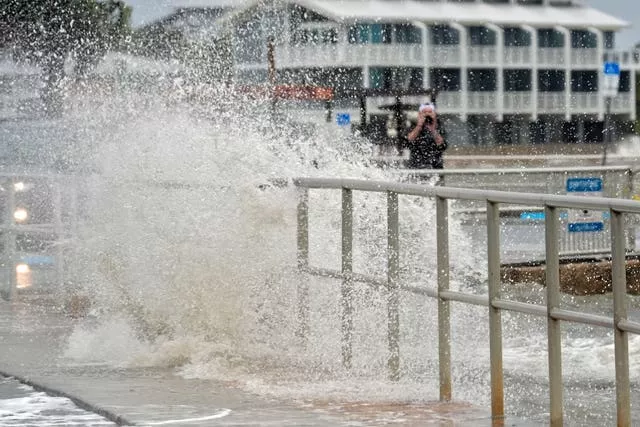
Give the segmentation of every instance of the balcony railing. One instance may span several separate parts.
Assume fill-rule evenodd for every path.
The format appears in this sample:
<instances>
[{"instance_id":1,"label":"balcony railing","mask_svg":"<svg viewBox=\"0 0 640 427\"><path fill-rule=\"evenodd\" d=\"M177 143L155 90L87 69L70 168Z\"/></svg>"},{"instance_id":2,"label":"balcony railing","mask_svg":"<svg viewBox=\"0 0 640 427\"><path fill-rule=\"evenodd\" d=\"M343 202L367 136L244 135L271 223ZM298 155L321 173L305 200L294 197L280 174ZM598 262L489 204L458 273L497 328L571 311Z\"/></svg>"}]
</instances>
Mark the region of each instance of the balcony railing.
<instances>
[{"instance_id":1,"label":"balcony railing","mask_svg":"<svg viewBox=\"0 0 640 427\"><path fill-rule=\"evenodd\" d=\"M566 103L565 92L542 92L538 94L538 108L539 112L544 113L549 113L560 114L566 112Z\"/></svg>"},{"instance_id":2,"label":"balcony railing","mask_svg":"<svg viewBox=\"0 0 640 427\"><path fill-rule=\"evenodd\" d=\"M504 64L507 66L529 66L531 63L531 47L506 47L504 50Z\"/></svg>"},{"instance_id":3,"label":"balcony railing","mask_svg":"<svg viewBox=\"0 0 640 427\"><path fill-rule=\"evenodd\" d=\"M599 58L597 49L590 49L585 48L581 49L571 49L571 65L574 67L600 67L602 63L602 58Z\"/></svg>"},{"instance_id":4,"label":"balcony railing","mask_svg":"<svg viewBox=\"0 0 640 427\"><path fill-rule=\"evenodd\" d=\"M279 45L275 51L276 65L281 68L310 67L378 65L383 66L406 66L410 67L423 66L425 61L422 46L418 44L368 44L364 45L348 44L339 44L327 45L317 44L319 45L301 46Z\"/></svg>"},{"instance_id":5,"label":"balcony railing","mask_svg":"<svg viewBox=\"0 0 640 427\"><path fill-rule=\"evenodd\" d=\"M469 52L468 57L469 65L475 66L478 65L496 64L498 61L497 50L496 46L471 46L468 51Z\"/></svg>"},{"instance_id":6,"label":"balcony railing","mask_svg":"<svg viewBox=\"0 0 640 427\"><path fill-rule=\"evenodd\" d=\"M538 65L552 68L556 68L560 66L564 66L566 62L564 48L539 48L538 51Z\"/></svg>"},{"instance_id":7,"label":"balcony railing","mask_svg":"<svg viewBox=\"0 0 640 427\"><path fill-rule=\"evenodd\" d=\"M532 97L531 92L505 92L504 97L504 110L509 112L520 113L527 113L531 111L533 107L533 101Z\"/></svg>"},{"instance_id":8,"label":"balcony railing","mask_svg":"<svg viewBox=\"0 0 640 427\"><path fill-rule=\"evenodd\" d=\"M571 107L574 111L578 111L582 113L597 113L600 111L599 98L599 93L572 93L570 98L571 102Z\"/></svg>"},{"instance_id":9,"label":"balcony railing","mask_svg":"<svg viewBox=\"0 0 640 427\"><path fill-rule=\"evenodd\" d=\"M282 44L276 47L276 66L280 68L323 67L332 67L343 66L356 67L366 65L396 67L400 66L413 67L423 67L427 65L434 67L462 67L463 57L460 45L430 45L429 50L430 58L428 64L423 44L358 44L338 43L297 46ZM498 57L498 50L496 46L469 46L467 52L467 67L493 67L501 63L506 67L530 67L534 66L531 48L526 46L516 47L504 47L502 58ZM584 48L577 48L570 51L569 65L573 68L586 68L599 69L605 60L613 60L619 62L623 68L640 68L640 53L625 52L621 53L607 52L602 59L598 54L598 49ZM552 69L563 68L568 64L564 48L538 48L536 54L537 68L548 68ZM242 63L241 66L250 67L257 64Z\"/></svg>"},{"instance_id":10,"label":"balcony railing","mask_svg":"<svg viewBox=\"0 0 640 427\"><path fill-rule=\"evenodd\" d=\"M631 93L625 92L627 93L620 93L616 96L612 98L611 103L611 112L616 113L622 114L630 112L632 107L632 98Z\"/></svg>"},{"instance_id":11,"label":"balcony railing","mask_svg":"<svg viewBox=\"0 0 640 427\"><path fill-rule=\"evenodd\" d=\"M475 113L495 113L498 109L497 102L498 96L497 92L468 92L468 111Z\"/></svg>"},{"instance_id":12,"label":"balcony railing","mask_svg":"<svg viewBox=\"0 0 640 427\"><path fill-rule=\"evenodd\" d=\"M461 64L461 60L462 56L460 47L457 45L437 45L431 47L431 59L434 65L443 67L452 66L458 66Z\"/></svg>"},{"instance_id":13,"label":"balcony railing","mask_svg":"<svg viewBox=\"0 0 640 427\"><path fill-rule=\"evenodd\" d=\"M599 93L571 93L568 106L565 92L541 92L536 95L528 92L504 92L503 97L503 107L501 112L508 114L528 114L534 112L534 107L538 114L564 114L568 110L573 113L598 114L601 110ZM444 114L458 114L465 110L468 114L495 113L500 112L498 101L500 96L499 92L468 92L464 94L458 91L441 92L438 97L438 109ZM627 92L618 95L612 99L612 112L619 114L628 114L632 112L632 94ZM463 102L464 97L468 98L466 108ZM533 104L537 99L537 105Z\"/></svg>"},{"instance_id":14,"label":"balcony railing","mask_svg":"<svg viewBox=\"0 0 640 427\"><path fill-rule=\"evenodd\" d=\"M448 113L452 113L459 112L462 106L462 93L458 91L450 91L446 92L442 92L438 95L437 102L437 106L438 110Z\"/></svg>"}]
</instances>

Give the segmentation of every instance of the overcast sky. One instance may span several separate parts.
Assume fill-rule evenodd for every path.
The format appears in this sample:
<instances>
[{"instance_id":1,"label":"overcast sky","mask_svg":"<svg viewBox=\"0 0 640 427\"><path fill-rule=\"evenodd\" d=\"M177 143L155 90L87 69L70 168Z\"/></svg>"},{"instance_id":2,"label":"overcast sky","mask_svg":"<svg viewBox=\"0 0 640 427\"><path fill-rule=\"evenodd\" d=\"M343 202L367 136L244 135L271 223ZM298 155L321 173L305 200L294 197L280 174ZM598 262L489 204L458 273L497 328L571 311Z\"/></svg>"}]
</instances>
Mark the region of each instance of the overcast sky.
<instances>
[{"instance_id":1,"label":"overcast sky","mask_svg":"<svg viewBox=\"0 0 640 427\"><path fill-rule=\"evenodd\" d=\"M636 0L583 0L584 3L616 17L621 18L629 22L632 26L628 29L621 31L618 36L617 43L617 48L628 48L640 42L640 3ZM133 15L132 20L134 25L138 26L144 23L152 22L158 18L167 14L172 11L177 0L126 0L133 8ZM184 4L186 0L178 0Z\"/></svg>"}]
</instances>

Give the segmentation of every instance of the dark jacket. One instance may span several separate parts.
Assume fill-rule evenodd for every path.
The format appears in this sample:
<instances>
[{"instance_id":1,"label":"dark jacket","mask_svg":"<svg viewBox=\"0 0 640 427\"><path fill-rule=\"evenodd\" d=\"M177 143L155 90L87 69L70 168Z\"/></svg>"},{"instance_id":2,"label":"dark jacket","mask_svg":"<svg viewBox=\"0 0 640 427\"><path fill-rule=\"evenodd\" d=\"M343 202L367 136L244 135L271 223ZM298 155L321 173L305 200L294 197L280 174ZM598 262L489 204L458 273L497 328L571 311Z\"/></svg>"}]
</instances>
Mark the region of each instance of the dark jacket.
<instances>
[{"instance_id":1,"label":"dark jacket","mask_svg":"<svg viewBox=\"0 0 640 427\"><path fill-rule=\"evenodd\" d=\"M406 140L406 145L410 151L410 155L407 164L407 168L422 168L443 169L443 154L447 147L446 131L441 122L438 118L437 132L443 137L444 144L436 145L434 137L429 129L425 125L416 139L413 141Z\"/></svg>"}]
</instances>

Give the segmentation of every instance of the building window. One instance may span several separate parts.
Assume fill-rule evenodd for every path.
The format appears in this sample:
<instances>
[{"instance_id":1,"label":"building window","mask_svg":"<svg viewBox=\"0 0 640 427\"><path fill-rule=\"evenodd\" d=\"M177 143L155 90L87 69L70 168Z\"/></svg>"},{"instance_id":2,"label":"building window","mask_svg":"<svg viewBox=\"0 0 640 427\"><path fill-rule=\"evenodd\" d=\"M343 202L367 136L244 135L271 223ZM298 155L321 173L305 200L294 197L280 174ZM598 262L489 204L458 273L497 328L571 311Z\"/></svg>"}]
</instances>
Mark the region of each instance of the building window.
<instances>
[{"instance_id":1,"label":"building window","mask_svg":"<svg viewBox=\"0 0 640 427\"><path fill-rule=\"evenodd\" d=\"M349 27L348 34L348 39L349 43L354 44L366 44L370 42L370 28L369 24L356 24Z\"/></svg>"},{"instance_id":2,"label":"building window","mask_svg":"<svg viewBox=\"0 0 640 427\"><path fill-rule=\"evenodd\" d=\"M461 90L461 82L460 69L444 68L434 68L430 75L431 80L429 85L433 88L443 91L457 91Z\"/></svg>"},{"instance_id":3,"label":"building window","mask_svg":"<svg viewBox=\"0 0 640 427\"><path fill-rule=\"evenodd\" d=\"M469 91L480 92L491 91L495 91L497 88L497 73L495 69L469 69L468 72L468 79Z\"/></svg>"},{"instance_id":4,"label":"building window","mask_svg":"<svg viewBox=\"0 0 640 427\"><path fill-rule=\"evenodd\" d=\"M612 31L605 31L603 35L604 35L604 48L607 49L615 49L615 33Z\"/></svg>"},{"instance_id":5,"label":"building window","mask_svg":"<svg viewBox=\"0 0 640 427\"><path fill-rule=\"evenodd\" d=\"M370 87L376 89L419 89L423 87L423 68L410 68L404 67L400 68L388 67L372 67L370 70Z\"/></svg>"},{"instance_id":6,"label":"building window","mask_svg":"<svg viewBox=\"0 0 640 427\"><path fill-rule=\"evenodd\" d=\"M432 45L459 45L459 34L456 30L449 26L445 25L435 25L430 28L431 40Z\"/></svg>"},{"instance_id":7,"label":"building window","mask_svg":"<svg viewBox=\"0 0 640 427\"><path fill-rule=\"evenodd\" d=\"M541 92L559 92L564 91L565 87L565 72L562 70L538 70L538 90Z\"/></svg>"},{"instance_id":8,"label":"building window","mask_svg":"<svg viewBox=\"0 0 640 427\"><path fill-rule=\"evenodd\" d=\"M514 69L512 70L504 70L504 83L505 91L530 91L531 89L532 74L531 70L523 69Z\"/></svg>"},{"instance_id":9,"label":"building window","mask_svg":"<svg viewBox=\"0 0 640 427\"><path fill-rule=\"evenodd\" d=\"M627 93L631 91L631 76L630 71L626 70L620 72L619 92L627 92Z\"/></svg>"},{"instance_id":10,"label":"building window","mask_svg":"<svg viewBox=\"0 0 640 427\"><path fill-rule=\"evenodd\" d=\"M559 48L564 47L564 35L561 33L553 29L538 29L538 40L540 48Z\"/></svg>"},{"instance_id":11,"label":"building window","mask_svg":"<svg viewBox=\"0 0 640 427\"><path fill-rule=\"evenodd\" d=\"M417 44L422 42L422 37L420 29L412 25L408 24L397 24L393 26L393 30L395 34L395 43Z\"/></svg>"},{"instance_id":12,"label":"building window","mask_svg":"<svg viewBox=\"0 0 640 427\"><path fill-rule=\"evenodd\" d=\"M574 92L598 92L598 71L582 70L580 71L571 71L571 90Z\"/></svg>"},{"instance_id":13,"label":"building window","mask_svg":"<svg viewBox=\"0 0 640 427\"><path fill-rule=\"evenodd\" d=\"M309 29L303 28L299 28L292 34L292 43L295 45L318 44L334 44L338 42L338 31L334 28L315 28Z\"/></svg>"},{"instance_id":14,"label":"building window","mask_svg":"<svg viewBox=\"0 0 640 427\"><path fill-rule=\"evenodd\" d=\"M383 43L386 44L391 43L392 31L392 26L389 24L371 24L371 39L372 43L377 44Z\"/></svg>"},{"instance_id":15,"label":"building window","mask_svg":"<svg viewBox=\"0 0 640 427\"><path fill-rule=\"evenodd\" d=\"M523 47L531 45L531 34L528 32L520 28L504 28L504 38L505 46L510 47Z\"/></svg>"},{"instance_id":16,"label":"building window","mask_svg":"<svg viewBox=\"0 0 640 427\"><path fill-rule=\"evenodd\" d=\"M584 30L571 30L571 44L572 48L597 48L597 37L594 33Z\"/></svg>"},{"instance_id":17,"label":"building window","mask_svg":"<svg viewBox=\"0 0 640 427\"><path fill-rule=\"evenodd\" d=\"M485 46L491 45L491 46L496 44L496 36L495 32L485 27L479 26L468 27L468 30L470 45Z\"/></svg>"}]
</instances>

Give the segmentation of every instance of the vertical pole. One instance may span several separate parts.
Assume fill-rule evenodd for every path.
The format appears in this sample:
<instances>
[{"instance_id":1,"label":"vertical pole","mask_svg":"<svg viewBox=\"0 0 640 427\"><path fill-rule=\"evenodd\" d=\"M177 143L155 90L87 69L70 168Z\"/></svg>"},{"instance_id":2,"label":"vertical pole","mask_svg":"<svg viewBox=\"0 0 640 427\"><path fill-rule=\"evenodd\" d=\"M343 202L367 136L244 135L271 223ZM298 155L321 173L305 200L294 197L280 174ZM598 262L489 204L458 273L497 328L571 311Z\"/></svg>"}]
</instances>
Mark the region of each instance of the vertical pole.
<instances>
[{"instance_id":1,"label":"vertical pole","mask_svg":"<svg viewBox=\"0 0 640 427\"><path fill-rule=\"evenodd\" d=\"M404 115L402 109L401 99L400 96L396 96L395 100L394 111L394 116L396 127L396 147L398 155L401 156L403 152L404 144L404 129L405 131Z\"/></svg>"},{"instance_id":2,"label":"vertical pole","mask_svg":"<svg viewBox=\"0 0 640 427\"><path fill-rule=\"evenodd\" d=\"M342 270L343 278L341 290L342 306L342 352L343 364L345 368L350 369L352 365L352 336L353 330L352 285L352 272L353 224L353 199L352 190L343 188L342 193Z\"/></svg>"},{"instance_id":3,"label":"vertical pole","mask_svg":"<svg viewBox=\"0 0 640 427\"><path fill-rule=\"evenodd\" d=\"M298 327L297 334L305 343L308 337L309 327L309 285L307 279L307 274L309 254L309 241L308 208L309 200L308 189L299 187L299 196L297 208L297 263L299 276L298 295Z\"/></svg>"},{"instance_id":4,"label":"vertical pole","mask_svg":"<svg viewBox=\"0 0 640 427\"><path fill-rule=\"evenodd\" d=\"M450 302L439 297L438 300L438 325L439 361L440 401L451 401L452 395L451 354L450 332L451 328L450 323ZM437 267L438 293L449 290L449 246L448 223L448 200L441 197L436 197L437 249Z\"/></svg>"},{"instance_id":5,"label":"vertical pole","mask_svg":"<svg viewBox=\"0 0 640 427\"><path fill-rule=\"evenodd\" d=\"M57 283L60 292L64 291L64 285L65 281L64 274L64 242L65 240L62 217L62 192L60 180L52 179L50 184L53 190L54 229L56 241L55 254L56 276Z\"/></svg>"},{"instance_id":6,"label":"vertical pole","mask_svg":"<svg viewBox=\"0 0 640 427\"><path fill-rule=\"evenodd\" d=\"M400 321L399 316L399 218L398 194L393 192L387 192L388 240L388 267L387 272L388 278L388 344L389 348L388 367L390 380L395 381L399 380L400 374L399 326Z\"/></svg>"},{"instance_id":7,"label":"vertical pole","mask_svg":"<svg viewBox=\"0 0 640 427\"><path fill-rule=\"evenodd\" d=\"M626 240L626 250L631 251L635 251L636 247L636 219L632 218L626 217L626 224L625 228L628 229ZM630 168L625 171L625 177L627 178L626 187L623 193L622 197L627 199L633 198L634 188L634 170Z\"/></svg>"},{"instance_id":8,"label":"vertical pole","mask_svg":"<svg viewBox=\"0 0 640 427\"><path fill-rule=\"evenodd\" d=\"M269 93L271 100L271 110L272 120L275 121L277 101L276 86L276 75L275 52L275 45L274 38L270 36L267 43L267 53L268 69L269 89Z\"/></svg>"},{"instance_id":9,"label":"vertical pole","mask_svg":"<svg viewBox=\"0 0 640 427\"><path fill-rule=\"evenodd\" d=\"M611 115L611 107L612 99L610 95L605 98L606 108L603 133L603 149L602 166L605 166L607 161L607 151L609 146L612 142Z\"/></svg>"},{"instance_id":10,"label":"vertical pole","mask_svg":"<svg viewBox=\"0 0 640 427\"><path fill-rule=\"evenodd\" d=\"M627 320L626 291L626 278L625 263L626 265L624 230L624 218L622 213L611 210L611 215L612 279L614 314L614 333L616 390L617 412L617 426L631 426L630 409L630 391L629 368L628 339L628 333L620 329L619 322Z\"/></svg>"},{"instance_id":11,"label":"vertical pole","mask_svg":"<svg viewBox=\"0 0 640 427\"><path fill-rule=\"evenodd\" d=\"M8 275L8 287L7 297L9 301L14 300L17 294L16 249L16 235L14 213L16 208L15 195L15 183L13 179L7 179L6 183L6 187L5 226L4 234L5 238L4 245L5 264Z\"/></svg>"},{"instance_id":12,"label":"vertical pole","mask_svg":"<svg viewBox=\"0 0 640 427\"><path fill-rule=\"evenodd\" d=\"M552 311L560 306L559 252L558 232L559 228L559 217L556 206L545 206L545 234L546 268L547 306L548 328L548 351L550 414L550 425L554 427L563 426L563 396L561 346L561 325L560 321L551 317Z\"/></svg>"},{"instance_id":13,"label":"vertical pole","mask_svg":"<svg viewBox=\"0 0 640 427\"><path fill-rule=\"evenodd\" d=\"M333 101L331 100L326 100L325 103L325 119L327 123L331 123L332 122L333 112Z\"/></svg>"},{"instance_id":14,"label":"vertical pole","mask_svg":"<svg viewBox=\"0 0 640 427\"><path fill-rule=\"evenodd\" d=\"M500 237L499 204L487 200L487 225L488 247L488 277L490 340L490 361L491 383L491 400L492 420L500 422L504 417L504 393L502 343L501 309L493 307L493 301L500 297L501 278L500 273Z\"/></svg>"}]
</instances>

